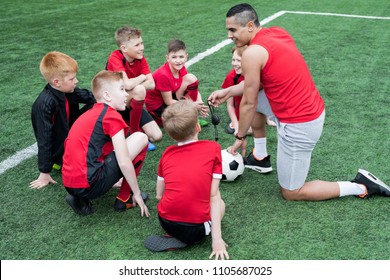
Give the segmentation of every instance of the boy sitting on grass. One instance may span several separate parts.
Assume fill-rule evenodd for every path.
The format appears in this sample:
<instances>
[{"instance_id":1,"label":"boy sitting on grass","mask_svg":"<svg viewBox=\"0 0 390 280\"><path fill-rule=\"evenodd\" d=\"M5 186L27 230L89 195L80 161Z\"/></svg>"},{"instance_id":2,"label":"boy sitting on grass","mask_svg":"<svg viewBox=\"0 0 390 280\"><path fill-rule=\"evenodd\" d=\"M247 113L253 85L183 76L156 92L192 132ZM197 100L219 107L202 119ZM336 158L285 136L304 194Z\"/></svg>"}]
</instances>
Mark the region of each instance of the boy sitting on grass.
<instances>
[{"instance_id":1,"label":"boy sitting on grass","mask_svg":"<svg viewBox=\"0 0 390 280\"><path fill-rule=\"evenodd\" d=\"M108 58L106 66L106 70L113 71L120 71L124 73L123 80L124 78L125 88L129 95L127 102L127 108L121 114L125 121L129 123L131 133L138 131L145 132L148 136L150 141L148 150L155 150L156 148L152 142L160 141L162 137L162 133L159 127L147 111L143 108L146 94L146 90L154 89L155 85L150 69L144 54L144 45L141 30L133 27L125 26L115 31L115 38L118 49L112 52Z\"/></svg>"},{"instance_id":2,"label":"boy sitting on grass","mask_svg":"<svg viewBox=\"0 0 390 280\"><path fill-rule=\"evenodd\" d=\"M188 54L186 51L186 46L184 42L180 40L174 39L168 43L168 51L166 57L166 63L153 72L153 78L155 82L155 88L147 91L145 102L146 108L153 117L159 126L162 126L161 116L166 107L174 103L183 98L190 99L196 103L198 111L202 117L206 117L208 114L208 107L204 105L202 98L198 90L198 80L196 76L191 73L188 73L185 64L188 58ZM207 121L199 118L199 123L203 126L207 125Z\"/></svg>"},{"instance_id":3,"label":"boy sitting on grass","mask_svg":"<svg viewBox=\"0 0 390 280\"><path fill-rule=\"evenodd\" d=\"M145 156L141 151L147 146L148 138L144 133L135 132L125 139L128 132L128 127L121 116L117 111L124 111L128 94L125 89L122 72L112 72L104 70L98 73L92 81L92 90L97 102L92 108L77 120L70 131L65 143L65 149L62 172L63 183L68 193L66 201L78 215L88 215L94 212L90 200L105 195L120 178L125 177L114 205L115 211L124 211L138 204L141 210L141 216L149 217L149 212L144 202L148 196L141 192L138 185L137 178L142 166Z\"/></svg>"},{"instance_id":4,"label":"boy sitting on grass","mask_svg":"<svg viewBox=\"0 0 390 280\"><path fill-rule=\"evenodd\" d=\"M40 189L51 183L55 185L56 181L50 175L52 169L60 170L62 163L62 158L64 151L64 142L73 123L80 115L92 107L96 100L88 89L81 89L77 87L78 81L76 77L78 70L78 64L74 59L61 52L54 51L46 54L42 59L40 65L40 71L47 83L45 87L33 104L31 116L34 133L37 141L38 151L38 168L40 173L38 178L30 183L30 187L36 189ZM86 104L83 108L79 109L79 104Z\"/></svg>"},{"instance_id":5,"label":"boy sitting on grass","mask_svg":"<svg viewBox=\"0 0 390 280\"><path fill-rule=\"evenodd\" d=\"M168 235L162 236L152 235L145 240L145 246L152 251L161 251L180 248L197 243L211 233L212 239L212 251L210 258L222 259L229 258L226 248L226 244L222 238L221 229L221 221L225 212L225 204L221 197L219 185L222 174L221 151L218 143L208 140L198 140L198 135L201 130L198 120L197 104L189 100L180 100L166 108L162 116L164 128L170 137L179 143L169 147L163 153L158 166L158 177L156 187L156 198L160 200L158 204L158 217L161 225Z\"/></svg>"}]
</instances>

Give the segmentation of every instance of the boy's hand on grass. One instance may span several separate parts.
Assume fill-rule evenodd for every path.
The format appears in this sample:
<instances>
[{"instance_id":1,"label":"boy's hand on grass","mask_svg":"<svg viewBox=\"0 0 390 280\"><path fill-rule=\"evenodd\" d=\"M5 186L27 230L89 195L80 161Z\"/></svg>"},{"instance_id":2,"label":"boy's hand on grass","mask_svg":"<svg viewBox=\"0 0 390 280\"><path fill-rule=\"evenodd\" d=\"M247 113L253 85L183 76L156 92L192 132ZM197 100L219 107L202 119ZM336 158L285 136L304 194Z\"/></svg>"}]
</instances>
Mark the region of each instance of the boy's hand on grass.
<instances>
[{"instance_id":1,"label":"boy's hand on grass","mask_svg":"<svg viewBox=\"0 0 390 280\"><path fill-rule=\"evenodd\" d=\"M33 189L40 189L50 184L56 184L57 182L53 179L49 173L40 173L38 179L31 182L30 183L30 187Z\"/></svg>"},{"instance_id":2,"label":"boy's hand on grass","mask_svg":"<svg viewBox=\"0 0 390 280\"><path fill-rule=\"evenodd\" d=\"M215 255L215 260L221 259L222 260L227 259L227 260L229 259L229 255L226 249L228 246L221 237L217 239L212 239L212 252L210 256L209 255L209 259L213 258Z\"/></svg>"},{"instance_id":3,"label":"boy's hand on grass","mask_svg":"<svg viewBox=\"0 0 390 280\"><path fill-rule=\"evenodd\" d=\"M141 210L141 216L145 216L144 215L148 218L150 217L150 214L148 209L143 200L141 196L141 193L140 193L136 195L133 195L133 202L134 204L139 206Z\"/></svg>"}]
</instances>

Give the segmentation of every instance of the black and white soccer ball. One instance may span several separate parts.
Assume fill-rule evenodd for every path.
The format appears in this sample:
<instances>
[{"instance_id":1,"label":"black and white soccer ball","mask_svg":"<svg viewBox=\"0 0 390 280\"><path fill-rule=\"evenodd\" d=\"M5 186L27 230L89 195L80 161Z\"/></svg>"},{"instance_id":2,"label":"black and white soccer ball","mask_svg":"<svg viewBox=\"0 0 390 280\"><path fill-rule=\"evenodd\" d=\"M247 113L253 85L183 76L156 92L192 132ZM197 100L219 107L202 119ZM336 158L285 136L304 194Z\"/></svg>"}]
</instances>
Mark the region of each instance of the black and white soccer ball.
<instances>
[{"instance_id":1,"label":"black and white soccer ball","mask_svg":"<svg viewBox=\"0 0 390 280\"><path fill-rule=\"evenodd\" d=\"M230 182L235 180L240 176L243 174L245 167L243 159L243 157L239 154L234 155L228 152L227 149L223 149L225 150L221 150L222 162L222 168L223 172L222 177L222 181L226 181Z\"/></svg>"}]
</instances>

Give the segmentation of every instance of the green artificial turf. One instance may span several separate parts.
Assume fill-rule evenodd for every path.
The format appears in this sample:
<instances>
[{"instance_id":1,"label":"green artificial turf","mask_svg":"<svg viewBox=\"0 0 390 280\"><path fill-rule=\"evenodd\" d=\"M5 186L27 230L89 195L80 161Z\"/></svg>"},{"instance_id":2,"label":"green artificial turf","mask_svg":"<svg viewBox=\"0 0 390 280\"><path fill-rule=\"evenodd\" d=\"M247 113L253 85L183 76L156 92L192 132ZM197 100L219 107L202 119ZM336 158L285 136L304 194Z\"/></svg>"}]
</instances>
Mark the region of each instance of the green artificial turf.
<instances>
[{"instance_id":1,"label":"green artificial turf","mask_svg":"<svg viewBox=\"0 0 390 280\"><path fill-rule=\"evenodd\" d=\"M68 1L61 3L54 1L27 2L17 1L2 1L0 69L0 132L0 160L2 161L35 143L30 117L31 106L45 84L39 72L39 62L45 53L55 50L65 52L79 62L79 86L89 88L92 77L105 67L107 57L115 48L114 31L125 23L142 29L145 46L145 55L152 71L163 64L168 39L179 38L186 42L190 59L226 39L225 13L237 1L167 1L164 5L159 1ZM292 14L286 13L266 25L280 25L291 33L305 58L326 105L326 120L323 134L314 151L308 180L352 180L359 167L369 170L390 184L389 142L390 126L389 94L390 86L390 20L355 18L341 16ZM207 239L199 245L173 252L153 253L144 248L143 241L149 235L163 233L157 220L155 192L156 172L159 159L165 147L174 143L164 132L163 140L157 144L157 151L149 152L139 178L140 188L149 193L151 198L147 203L151 213L151 219L141 218L139 208L120 213L115 212L112 207L117 190L113 190L104 196L93 201L97 211L92 216L82 217L75 215L64 201L66 192L61 183L60 173L54 170L52 176L58 183L41 190L31 190L28 183L38 177L36 155L0 175L0 260L206 260L211 252L211 239ZM226 214L222 224L223 239L229 244L228 252L232 260L388 260L390 256L390 202L389 198L377 197L367 200L349 197L319 202L291 202L283 200L279 191L276 172L276 128L268 127L267 144L275 171L267 176L248 170L234 183L222 182L220 186L222 196L226 203ZM386 0L374 1L268 1L250 1L258 11L261 20L280 11L300 11L390 17L390 4ZM200 80L200 91L205 101L212 91L219 88L226 74L231 68L231 44L188 68ZM234 139L224 131L228 116L224 105L216 110L222 121L218 127L220 147L225 148L233 144ZM214 127L210 125L199 134L200 139L214 139ZM247 140L252 148L252 137Z\"/></svg>"}]
</instances>

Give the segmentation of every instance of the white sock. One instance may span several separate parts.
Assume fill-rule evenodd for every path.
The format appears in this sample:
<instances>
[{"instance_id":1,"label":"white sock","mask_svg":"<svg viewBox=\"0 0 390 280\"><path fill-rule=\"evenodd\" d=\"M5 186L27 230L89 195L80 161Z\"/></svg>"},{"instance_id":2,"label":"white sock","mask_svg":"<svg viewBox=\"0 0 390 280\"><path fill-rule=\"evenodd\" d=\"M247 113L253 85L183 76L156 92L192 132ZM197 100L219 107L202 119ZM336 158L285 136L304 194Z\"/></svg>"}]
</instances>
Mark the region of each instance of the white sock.
<instances>
[{"instance_id":1,"label":"white sock","mask_svg":"<svg viewBox=\"0 0 390 280\"><path fill-rule=\"evenodd\" d=\"M267 144L266 137L262 137L264 138L254 138L254 149L253 154L258 160L262 159L268 155L267 150Z\"/></svg>"},{"instance_id":2,"label":"white sock","mask_svg":"<svg viewBox=\"0 0 390 280\"><path fill-rule=\"evenodd\" d=\"M366 193L366 188L363 186L359 184L350 182L348 181L344 181L342 182L337 182L339 186L340 190L340 197L354 195L360 195Z\"/></svg>"}]
</instances>

